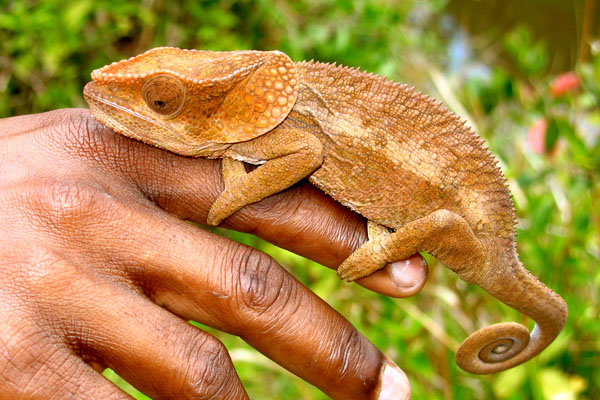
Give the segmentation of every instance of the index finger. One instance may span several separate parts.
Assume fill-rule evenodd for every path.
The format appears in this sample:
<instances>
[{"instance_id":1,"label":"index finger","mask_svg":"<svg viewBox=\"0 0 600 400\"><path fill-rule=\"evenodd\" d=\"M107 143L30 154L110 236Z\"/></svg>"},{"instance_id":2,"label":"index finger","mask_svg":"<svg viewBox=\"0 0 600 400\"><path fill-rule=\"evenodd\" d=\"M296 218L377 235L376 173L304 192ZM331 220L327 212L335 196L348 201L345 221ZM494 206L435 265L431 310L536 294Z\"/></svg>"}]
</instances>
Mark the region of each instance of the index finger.
<instances>
[{"instance_id":1,"label":"index finger","mask_svg":"<svg viewBox=\"0 0 600 400\"><path fill-rule=\"evenodd\" d=\"M242 232L253 234L280 247L313 260L330 268L335 268L367 239L366 220L335 201L308 183L302 183L259 202L247 206L227 219L222 226ZM183 157L153 147L116 134L98 123L88 114L81 117L87 118L90 134L102 136L98 141L104 145L97 150L107 152L116 150L116 154L106 154L105 161L112 163L111 167L122 171L135 182L148 198L164 209L184 219L205 225L209 208L223 189L219 160ZM376 292L393 297L407 297L419 291L426 281L427 267L422 257L417 255L406 260L393 263L371 275L356 281L361 285Z\"/></svg>"}]
</instances>

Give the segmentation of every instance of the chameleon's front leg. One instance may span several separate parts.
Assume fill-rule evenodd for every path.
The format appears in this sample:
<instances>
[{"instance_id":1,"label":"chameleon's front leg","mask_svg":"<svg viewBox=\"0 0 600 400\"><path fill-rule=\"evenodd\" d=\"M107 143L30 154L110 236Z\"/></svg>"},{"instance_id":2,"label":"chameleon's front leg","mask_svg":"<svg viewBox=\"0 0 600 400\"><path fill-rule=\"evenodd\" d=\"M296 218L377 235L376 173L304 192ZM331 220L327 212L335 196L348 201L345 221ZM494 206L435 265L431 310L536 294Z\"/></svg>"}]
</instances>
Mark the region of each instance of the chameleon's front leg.
<instances>
[{"instance_id":1,"label":"chameleon's front leg","mask_svg":"<svg viewBox=\"0 0 600 400\"><path fill-rule=\"evenodd\" d=\"M222 170L225 183L225 189L211 206L206 222L211 225L218 225L225 219L246 205L259 201L271 195L279 192L291 186L311 173L322 164L323 159L321 142L314 135L293 127L286 121L270 132L253 140L234 144L225 154ZM246 173L242 162L234 159L243 159L265 161L262 165L250 172Z\"/></svg>"}]
</instances>

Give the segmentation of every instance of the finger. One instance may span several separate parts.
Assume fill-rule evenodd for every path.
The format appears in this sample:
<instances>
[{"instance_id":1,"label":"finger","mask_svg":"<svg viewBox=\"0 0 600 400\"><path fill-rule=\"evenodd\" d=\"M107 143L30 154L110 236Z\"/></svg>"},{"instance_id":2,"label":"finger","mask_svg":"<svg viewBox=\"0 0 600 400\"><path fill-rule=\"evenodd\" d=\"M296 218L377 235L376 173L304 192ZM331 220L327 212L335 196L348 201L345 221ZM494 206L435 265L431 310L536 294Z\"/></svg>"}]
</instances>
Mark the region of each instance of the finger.
<instances>
[{"instance_id":1,"label":"finger","mask_svg":"<svg viewBox=\"0 0 600 400\"><path fill-rule=\"evenodd\" d=\"M421 290L426 282L428 274L428 266L423 257L417 254L406 260L396 262L389 264L381 270L377 271L369 276L359 279L358 283L363 286L384 295L401 298L413 296Z\"/></svg>"},{"instance_id":2,"label":"finger","mask_svg":"<svg viewBox=\"0 0 600 400\"><path fill-rule=\"evenodd\" d=\"M97 235L84 245L74 237L66 240L74 247L63 247L60 252L40 250L40 246L20 243L3 249L0 259L0 271L4 270L2 257L10 257L9 268L19 271L9 282L5 274L0 274L0 287L8 289L0 298L0 359L7 357L5 365L14 370L6 379L0 379L0 385L4 382L19 382L19 386L27 387L23 380L31 376L40 383L40 389L53 386L53 379L69 378L64 384L67 391L80 391L98 389L98 393L116 393L115 388L96 371L104 367L111 367L139 389L157 399L180 398L247 399L230 359L222 344L212 336L190 325L149 300L137 286L133 287L122 266L130 264L129 260L111 263L111 253L102 247L107 246L115 253L128 252L109 238L113 235L124 236L108 218L103 220L92 215L89 221L97 220L96 231L106 235ZM99 249L97 257L77 249L91 248L93 241ZM79 361L84 368L74 368L73 360ZM83 398L110 398L112 397L91 395ZM53 248L61 248L61 242L55 240ZM60 225L59 218L47 222ZM0 367L0 377L8 370ZM96 269L84 268L96 264ZM49 398L71 398L65 396Z\"/></svg>"},{"instance_id":3,"label":"finger","mask_svg":"<svg viewBox=\"0 0 600 400\"><path fill-rule=\"evenodd\" d=\"M65 329L69 334L71 344L87 359L93 360L94 364L111 368L136 388L154 399L216 399L244 400L248 397L238 377L225 347L213 336L194 327L160 307L121 283L113 282L83 275L70 284L71 296L90 298L94 301L82 301L63 309L54 308L54 318L66 321L77 321L75 325L67 325Z\"/></svg>"},{"instance_id":4,"label":"finger","mask_svg":"<svg viewBox=\"0 0 600 400\"><path fill-rule=\"evenodd\" d=\"M169 219L159 214L153 221L148 220L148 214L131 215L138 223L131 234L136 246L121 247L119 253L109 248L103 249L108 258L118 258L123 251L130 251L127 260L137 260L137 266L132 266L132 277L137 282L143 282L146 293L159 304L185 319L191 319L239 336L263 353L287 369L316 386L335 399L373 399L382 390L381 382L391 382L396 392L405 394L408 387L404 374L391 362L387 363L381 353L344 318L295 279L268 256L246 246L211 233L199 230L174 218ZM100 237L87 238L97 243L104 242ZM381 371L386 371L385 375L395 379L384 379Z\"/></svg>"},{"instance_id":5,"label":"finger","mask_svg":"<svg viewBox=\"0 0 600 400\"><path fill-rule=\"evenodd\" d=\"M6 291L0 299L0 364L0 399L89 399L94 398L114 400L123 400L131 398L83 361L48 324L34 313L28 311L32 304L28 302L29 298L16 298ZM15 263L13 267L24 267Z\"/></svg>"},{"instance_id":6,"label":"finger","mask_svg":"<svg viewBox=\"0 0 600 400\"><path fill-rule=\"evenodd\" d=\"M104 362L137 388L155 399L193 399L202 398L211 399L244 400L248 398L224 345L212 335L194 327L163 309L141 298L129 299L125 296L115 302L128 309L126 315L112 315L112 319L100 327L96 340L96 351L101 354Z\"/></svg>"},{"instance_id":7,"label":"finger","mask_svg":"<svg viewBox=\"0 0 600 400\"><path fill-rule=\"evenodd\" d=\"M367 239L365 220L310 185L304 184L270 197L262 201L245 207L227 220L224 226L235 230L254 234L276 245L316 261L331 268L335 268ZM102 147L96 147L88 156L98 160L99 153L105 152L103 162L113 169L124 172L150 199L164 209L186 219L200 223L205 223L209 208L222 191L223 187L219 161L181 157L116 134L96 123L87 111L79 110L79 116L86 124L91 135L100 137L95 142L102 143ZM395 297L405 297L418 292L425 282L428 268L421 257L411 257L407 262L395 263L369 277L356 281L361 285L380 293ZM89 140L84 145L89 153Z\"/></svg>"}]
</instances>

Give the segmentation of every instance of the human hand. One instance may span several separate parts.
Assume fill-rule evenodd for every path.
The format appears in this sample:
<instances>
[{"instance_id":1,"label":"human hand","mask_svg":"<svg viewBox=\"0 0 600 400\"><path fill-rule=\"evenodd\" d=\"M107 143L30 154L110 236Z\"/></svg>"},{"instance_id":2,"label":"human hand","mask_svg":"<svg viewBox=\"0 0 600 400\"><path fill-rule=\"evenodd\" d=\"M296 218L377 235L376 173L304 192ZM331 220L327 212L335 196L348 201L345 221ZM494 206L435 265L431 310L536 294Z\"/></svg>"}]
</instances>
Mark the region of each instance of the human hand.
<instances>
[{"instance_id":1,"label":"human hand","mask_svg":"<svg viewBox=\"0 0 600 400\"><path fill-rule=\"evenodd\" d=\"M247 399L224 346L216 338L186 322L194 320L238 336L288 370L316 386L335 399L408 399L409 387L406 376L347 321L263 253L188 224L184 220L205 223L209 207L222 189L219 161L181 157L117 135L96 123L87 110L63 110L0 120L0 336L0 393L11 398L86 398L121 399L130 398L99 374L106 366L113 369L142 392L156 399L177 398ZM253 234L330 267L335 267L366 239L365 221L309 185L301 185L243 209L228 219L223 226ZM416 293L425 282L427 269L419 256L399 262L358 282L385 295L401 297Z\"/></svg>"}]
</instances>

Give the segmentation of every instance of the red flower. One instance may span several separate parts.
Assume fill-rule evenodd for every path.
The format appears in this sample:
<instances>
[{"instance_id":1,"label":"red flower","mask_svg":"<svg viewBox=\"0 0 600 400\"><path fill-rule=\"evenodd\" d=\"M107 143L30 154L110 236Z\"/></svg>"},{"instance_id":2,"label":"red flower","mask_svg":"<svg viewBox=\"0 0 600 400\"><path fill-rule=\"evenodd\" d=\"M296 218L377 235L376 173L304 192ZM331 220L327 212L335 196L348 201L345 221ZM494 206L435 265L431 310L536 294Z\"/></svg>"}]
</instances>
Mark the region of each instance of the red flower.
<instances>
[{"instance_id":1,"label":"red flower","mask_svg":"<svg viewBox=\"0 0 600 400\"><path fill-rule=\"evenodd\" d=\"M546 147L545 141L548 124L545 118L540 118L534 122L531 126L528 131L527 137L527 141L530 147L535 153L539 154L543 154L546 152L545 145Z\"/></svg>"},{"instance_id":2,"label":"red flower","mask_svg":"<svg viewBox=\"0 0 600 400\"><path fill-rule=\"evenodd\" d=\"M550 94L554 97L559 97L579 87L580 81L576 74L572 72L568 72L559 75L553 80L550 86Z\"/></svg>"}]
</instances>

